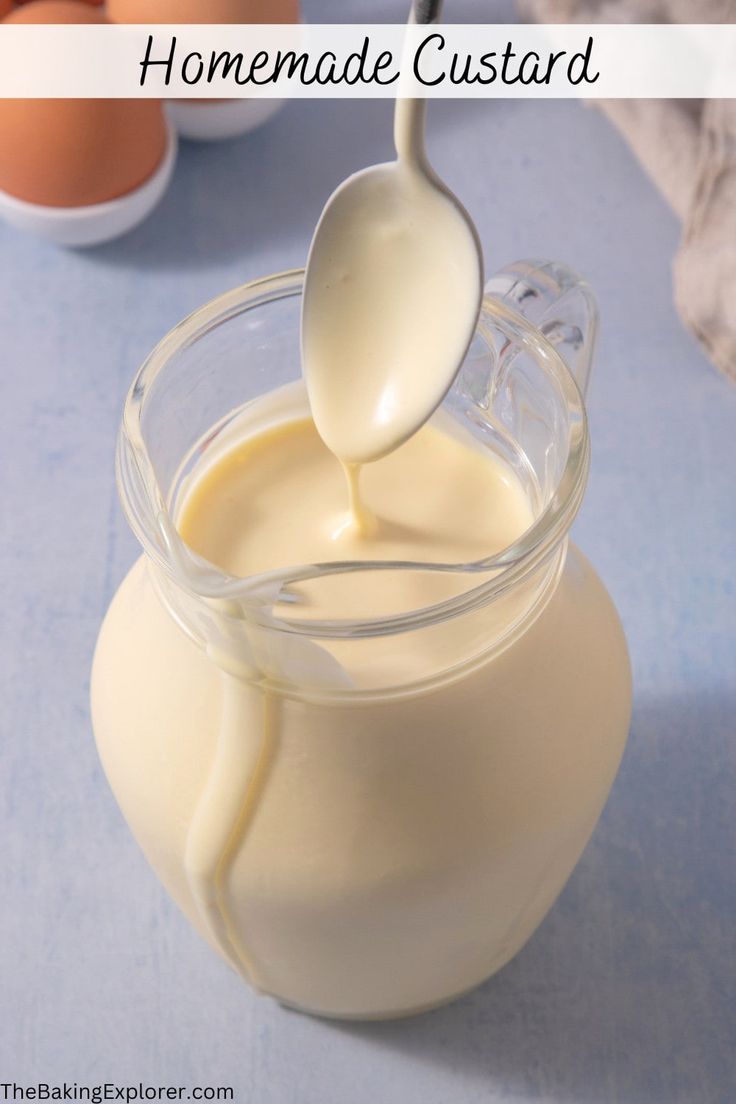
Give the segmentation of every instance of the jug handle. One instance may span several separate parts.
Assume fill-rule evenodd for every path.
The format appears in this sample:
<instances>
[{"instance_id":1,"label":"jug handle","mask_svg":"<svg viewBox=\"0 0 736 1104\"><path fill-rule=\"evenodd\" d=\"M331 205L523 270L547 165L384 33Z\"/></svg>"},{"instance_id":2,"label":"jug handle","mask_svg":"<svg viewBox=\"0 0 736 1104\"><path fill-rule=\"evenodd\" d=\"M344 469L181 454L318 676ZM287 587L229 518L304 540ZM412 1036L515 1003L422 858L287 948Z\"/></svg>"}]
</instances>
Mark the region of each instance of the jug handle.
<instances>
[{"instance_id":1,"label":"jug handle","mask_svg":"<svg viewBox=\"0 0 736 1104\"><path fill-rule=\"evenodd\" d=\"M503 302L541 331L561 357L576 381L581 393L585 397L596 343L598 328L598 309L592 289L573 269L561 263L542 260L521 260L508 265L486 282L485 293Z\"/></svg>"}]
</instances>

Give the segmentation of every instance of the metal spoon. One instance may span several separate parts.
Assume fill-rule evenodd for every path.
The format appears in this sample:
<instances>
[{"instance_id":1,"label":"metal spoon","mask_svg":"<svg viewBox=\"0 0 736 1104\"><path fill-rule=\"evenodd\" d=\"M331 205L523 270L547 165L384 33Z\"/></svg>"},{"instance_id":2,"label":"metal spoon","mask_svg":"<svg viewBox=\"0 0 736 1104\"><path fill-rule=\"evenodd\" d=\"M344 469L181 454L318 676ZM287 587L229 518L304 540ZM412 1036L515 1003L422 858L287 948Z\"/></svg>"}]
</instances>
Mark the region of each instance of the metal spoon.
<instances>
[{"instance_id":1,"label":"metal spoon","mask_svg":"<svg viewBox=\"0 0 736 1104\"><path fill-rule=\"evenodd\" d=\"M464 207L430 167L424 148L425 100L397 99L393 134L398 160L362 170L344 181L328 200L315 231L308 258L302 308L302 365L315 424L328 447L348 466L378 459L406 440L430 417L449 389L470 344L481 302L483 283L482 255L477 232ZM442 0L415 0L409 22L427 24L437 20Z\"/></svg>"}]
</instances>

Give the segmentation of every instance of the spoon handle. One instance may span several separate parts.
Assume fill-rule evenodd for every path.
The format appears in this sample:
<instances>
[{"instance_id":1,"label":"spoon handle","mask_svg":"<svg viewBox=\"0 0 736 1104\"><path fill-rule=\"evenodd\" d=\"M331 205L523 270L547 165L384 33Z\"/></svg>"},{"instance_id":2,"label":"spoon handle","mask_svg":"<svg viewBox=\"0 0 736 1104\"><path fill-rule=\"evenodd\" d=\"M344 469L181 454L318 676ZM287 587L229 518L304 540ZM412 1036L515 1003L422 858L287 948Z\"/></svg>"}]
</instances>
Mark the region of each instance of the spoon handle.
<instances>
[{"instance_id":1,"label":"spoon handle","mask_svg":"<svg viewBox=\"0 0 736 1104\"><path fill-rule=\"evenodd\" d=\"M414 0L412 10L412 22L418 25L426 25L438 22L441 14L442 0Z\"/></svg>"},{"instance_id":2,"label":"spoon handle","mask_svg":"<svg viewBox=\"0 0 736 1104\"><path fill-rule=\"evenodd\" d=\"M426 101L422 99L410 99L398 98L395 105L394 126L394 142L399 161L423 171L427 171L428 165L424 145L424 127L426 111ZM408 24L429 25L439 21L443 0L413 0Z\"/></svg>"}]
</instances>

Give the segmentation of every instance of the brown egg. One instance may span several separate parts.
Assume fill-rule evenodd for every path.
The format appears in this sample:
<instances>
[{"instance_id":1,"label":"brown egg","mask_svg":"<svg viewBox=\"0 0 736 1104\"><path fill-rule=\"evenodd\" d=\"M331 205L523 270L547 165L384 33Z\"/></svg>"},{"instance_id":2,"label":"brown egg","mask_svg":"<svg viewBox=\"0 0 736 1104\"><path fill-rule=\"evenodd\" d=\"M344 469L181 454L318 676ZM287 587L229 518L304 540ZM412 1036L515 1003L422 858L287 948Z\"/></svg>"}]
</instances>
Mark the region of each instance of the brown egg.
<instances>
[{"instance_id":1,"label":"brown egg","mask_svg":"<svg viewBox=\"0 0 736 1104\"><path fill-rule=\"evenodd\" d=\"M0 0L0 20L4 19L13 8L13 0Z\"/></svg>"},{"instance_id":2,"label":"brown egg","mask_svg":"<svg viewBox=\"0 0 736 1104\"><path fill-rule=\"evenodd\" d=\"M104 0L81 0L79 1L92 6L102 6ZM15 0L17 5L24 5L33 1L31 0Z\"/></svg>"},{"instance_id":3,"label":"brown egg","mask_svg":"<svg viewBox=\"0 0 736 1104\"><path fill-rule=\"evenodd\" d=\"M292 23L299 20L299 0L107 0L107 13L110 20L123 23Z\"/></svg>"},{"instance_id":4,"label":"brown egg","mask_svg":"<svg viewBox=\"0 0 736 1104\"><path fill-rule=\"evenodd\" d=\"M0 100L0 190L29 202L54 207L75 207L99 203L129 193L149 178L162 161L168 136L161 102L149 100L8 100ZM83 0L35 0L11 12L5 23L106 23L104 16Z\"/></svg>"},{"instance_id":5,"label":"brown egg","mask_svg":"<svg viewBox=\"0 0 736 1104\"><path fill-rule=\"evenodd\" d=\"M94 5L88 0L31 0L31 2L21 0L21 5L7 19L7 23L40 24L103 23L107 22L102 13L88 10Z\"/></svg>"}]
</instances>

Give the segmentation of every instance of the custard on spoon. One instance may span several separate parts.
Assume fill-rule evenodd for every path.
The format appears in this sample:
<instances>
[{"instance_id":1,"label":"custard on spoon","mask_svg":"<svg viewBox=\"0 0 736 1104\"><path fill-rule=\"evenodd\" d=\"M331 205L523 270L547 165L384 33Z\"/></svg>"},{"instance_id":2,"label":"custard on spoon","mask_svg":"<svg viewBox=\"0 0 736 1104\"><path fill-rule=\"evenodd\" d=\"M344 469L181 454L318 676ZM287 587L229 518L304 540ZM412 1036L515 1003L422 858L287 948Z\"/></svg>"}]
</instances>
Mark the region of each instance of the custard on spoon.
<instances>
[{"instance_id":1,"label":"custard on spoon","mask_svg":"<svg viewBox=\"0 0 736 1104\"><path fill-rule=\"evenodd\" d=\"M428 419L447 393L471 341L481 304L483 283L482 255L477 232L464 207L430 167L424 148L425 100L398 99L393 130L398 160L364 169L345 180L328 200L313 236L307 264L302 311L302 365L314 421L322 439L347 469L382 457L400 445ZM439 14L440 2L415 3L410 22L433 23Z\"/></svg>"}]
</instances>

